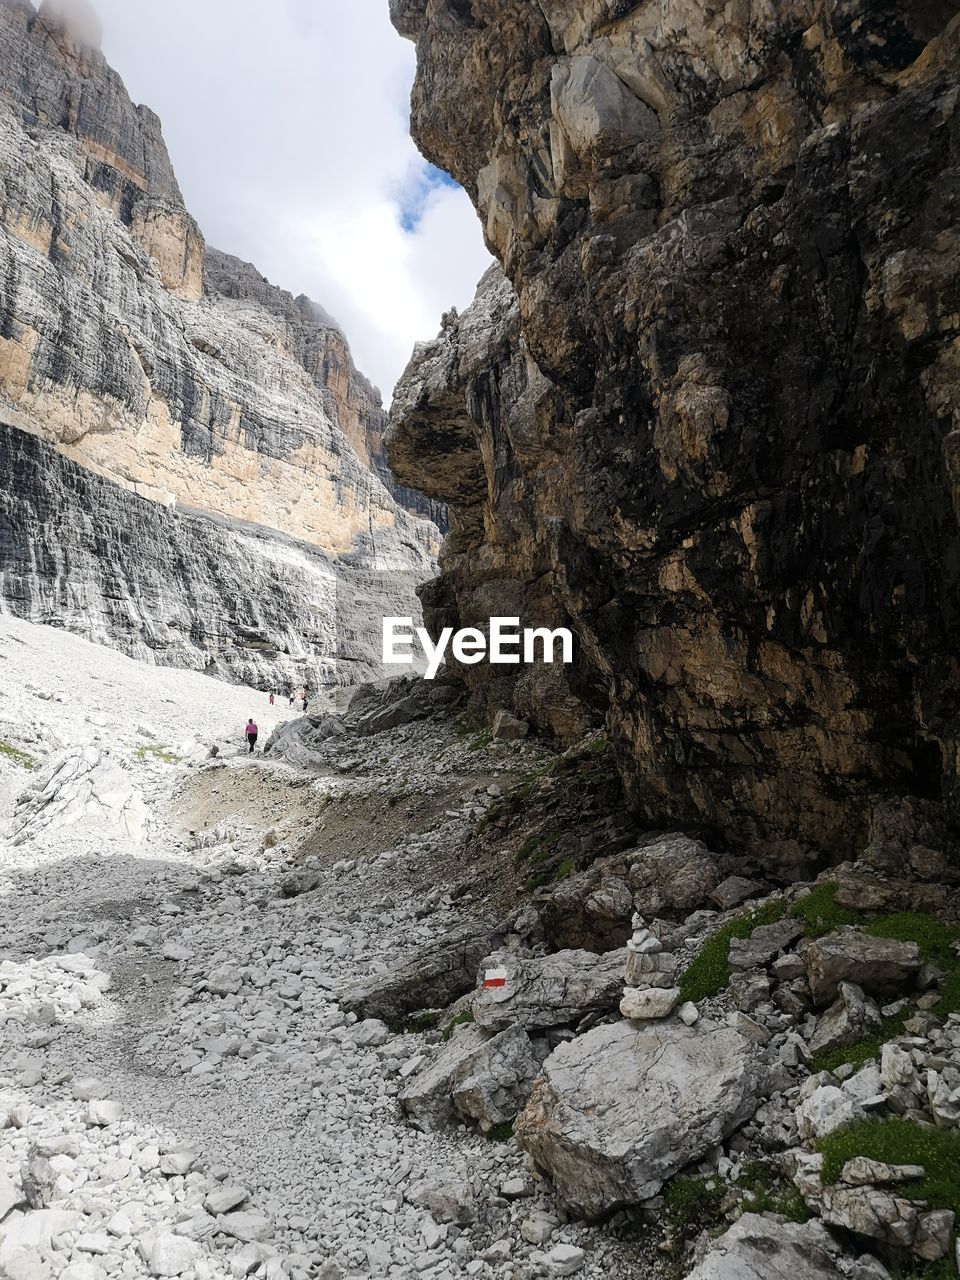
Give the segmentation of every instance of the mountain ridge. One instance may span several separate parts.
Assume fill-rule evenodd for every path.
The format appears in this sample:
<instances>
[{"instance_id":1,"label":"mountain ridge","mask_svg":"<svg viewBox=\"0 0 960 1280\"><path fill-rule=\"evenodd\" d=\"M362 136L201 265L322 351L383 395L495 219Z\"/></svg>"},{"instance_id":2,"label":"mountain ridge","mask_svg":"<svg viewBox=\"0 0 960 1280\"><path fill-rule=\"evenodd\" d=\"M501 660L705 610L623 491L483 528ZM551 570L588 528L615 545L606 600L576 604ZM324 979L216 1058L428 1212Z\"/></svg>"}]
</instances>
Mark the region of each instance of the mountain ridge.
<instances>
[{"instance_id":1,"label":"mountain ridge","mask_svg":"<svg viewBox=\"0 0 960 1280\"><path fill-rule=\"evenodd\" d=\"M35 434L65 458L121 488L173 511L178 507L266 528L315 548L340 574L340 605L357 589L365 602L378 589L355 582L358 570L379 576L386 612L412 596L412 583L428 575L439 536L435 525L401 507L381 453L384 412L376 389L356 370L345 336L318 305L274 287L250 265L207 246L180 193L155 113L132 104L120 79L97 50L77 41L48 2L38 8L4 0L0 13L0 413L9 427ZM138 650L162 633L162 619L145 619L139 640L124 625L86 617L43 571L13 530L3 539L0 566L8 608L64 608L61 624ZM248 632L257 630L259 584L254 575L233 636L210 612L195 623L202 638L156 646L157 659L228 669L243 667ZM318 636L309 609L323 605L320 587L291 620L257 644L251 669L263 683L294 679L288 633ZM301 646L299 682L316 683L336 656L337 638L324 631L320 642ZM379 675L379 638L365 603L362 675ZM136 504L107 501L121 537L136 545ZM93 543L85 547L85 573L97 574ZM63 477L51 466L50 483L55 490ZM439 509L409 497L425 513Z\"/></svg>"}]
</instances>

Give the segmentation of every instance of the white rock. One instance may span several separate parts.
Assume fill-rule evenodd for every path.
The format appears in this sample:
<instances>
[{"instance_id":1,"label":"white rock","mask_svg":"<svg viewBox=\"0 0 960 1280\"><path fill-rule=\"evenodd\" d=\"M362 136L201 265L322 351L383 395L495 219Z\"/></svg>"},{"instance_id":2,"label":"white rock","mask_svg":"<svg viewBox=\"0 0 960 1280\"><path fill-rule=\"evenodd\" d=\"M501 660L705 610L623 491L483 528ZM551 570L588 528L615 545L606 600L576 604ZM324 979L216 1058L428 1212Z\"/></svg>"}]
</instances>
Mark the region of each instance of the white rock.
<instances>
[{"instance_id":1,"label":"white rock","mask_svg":"<svg viewBox=\"0 0 960 1280\"><path fill-rule=\"evenodd\" d=\"M225 1233L246 1243L262 1241L268 1238L272 1233L272 1225L266 1217L252 1212L234 1212L223 1215L218 1218L218 1224Z\"/></svg>"},{"instance_id":2,"label":"white rock","mask_svg":"<svg viewBox=\"0 0 960 1280\"><path fill-rule=\"evenodd\" d=\"M564 1243L559 1243L550 1250L547 1256L547 1261L553 1275L566 1276L574 1274L582 1268L586 1259L585 1252L580 1248Z\"/></svg>"},{"instance_id":3,"label":"white rock","mask_svg":"<svg viewBox=\"0 0 960 1280\"><path fill-rule=\"evenodd\" d=\"M0 1221L22 1198L22 1193L17 1185L10 1177L0 1174Z\"/></svg>"},{"instance_id":4,"label":"white rock","mask_svg":"<svg viewBox=\"0 0 960 1280\"><path fill-rule=\"evenodd\" d=\"M627 1019L637 1021L652 1020L665 1018L673 1011L680 997L680 991L677 987L663 988L643 988L631 987L625 991L619 1007L622 1016Z\"/></svg>"},{"instance_id":5,"label":"white rock","mask_svg":"<svg viewBox=\"0 0 960 1280\"><path fill-rule=\"evenodd\" d=\"M839 1088L829 1085L819 1087L796 1108L795 1116L800 1137L804 1139L820 1138L863 1117L863 1112L859 1105Z\"/></svg>"},{"instance_id":6,"label":"white rock","mask_svg":"<svg viewBox=\"0 0 960 1280\"><path fill-rule=\"evenodd\" d=\"M86 1111L87 1123L92 1126L105 1127L114 1124L120 1120L122 1113L121 1105L114 1100L102 1099L94 1099L89 1102Z\"/></svg>"},{"instance_id":7,"label":"white rock","mask_svg":"<svg viewBox=\"0 0 960 1280\"><path fill-rule=\"evenodd\" d=\"M74 1211L46 1208L31 1211L25 1214L12 1212L3 1223L3 1233L0 1237L0 1266L6 1266L8 1256L19 1250L25 1249L36 1254L50 1249L52 1241L58 1236L75 1228L81 1220L81 1215Z\"/></svg>"},{"instance_id":8,"label":"white rock","mask_svg":"<svg viewBox=\"0 0 960 1280\"><path fill-rule=\"evenodd\" d=\"M208 1212L215 1216L226 1213L237 1208L249 1199L249 1192L243 1187L232 1185L225 1185L214 1190L204 1199L204 1206Z\"/></svg>"},{"instance_id":9,"label":"white rock","mask_svg":"<svg viewBox=\"0 0 960 1280\"><path fill-rule=\"evenodd\" d=\"M383 1022L377 1019L367 1019L354 1026L353 1036L357 1045L364 1047L377 1047L385 1044L392 1034Z\"/></svg>"},{"instance_id":10,"label":"white rock","mask_svg":"<svg viewBox=\"0 0 960 1280\"><path fill-rule=\"evenodd\" d=\"M146 1259L150 1274L159 1277L174 1277L184 1275L190 1275L201 1254L200 1246L194 1241L182 1236L177 1236L167 1233L160 1233L154 1239L147 1252Z\"/></svg>"}]
</instances>

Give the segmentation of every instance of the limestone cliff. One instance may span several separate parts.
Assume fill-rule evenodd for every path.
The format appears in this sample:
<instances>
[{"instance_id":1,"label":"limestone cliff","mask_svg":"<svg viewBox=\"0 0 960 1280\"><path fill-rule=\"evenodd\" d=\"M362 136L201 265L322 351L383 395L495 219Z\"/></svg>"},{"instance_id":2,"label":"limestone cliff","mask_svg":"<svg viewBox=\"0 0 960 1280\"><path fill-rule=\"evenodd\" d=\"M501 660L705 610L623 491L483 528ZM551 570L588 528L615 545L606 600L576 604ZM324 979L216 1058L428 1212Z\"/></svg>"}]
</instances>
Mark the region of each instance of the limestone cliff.
<instances>
[{"instance_id":1,"label":"limestone cliff","mask_svg":"<svg viewBox=\"0 0 960 1280\"><path fill-rule=\"evenodd\" d=\"M183 203L155 114L132 104L119 78L76 24L76 5L63 22L57 6L0 2L0 421L49 442L61 457L160 507L219 518L218 530L193 538L201 562L181 556L177 572L198 575L195 596L206 599L211 583L201 546L237 557L230 571L239 589L249 541L232 539L227 530L255 525L261 550L269 529L277 532L280 561L290 540L312 549L334 575L345 569L340 600L355 569L383 576L384 612L396 612L398 583L407 589L428 572L438 530L401 507L382 460L384 415L379 394L355 368L344 334L320 306L273 287L250 265L206 247ZM293 592L283 642L248 646L242 626L229 638L225 618L257 618L264 575L251 574L246 605L235 600L215 624L206 605L195 625L209 643L190 642L178 605L176 626L162 613L146 618L126 586L105 596L135 601L127 610L79 606L104 594L95 574L96 547L86 542L76 558L86 576L76 592L63 591L50 529L39 538L45 552L25 561L22 538L4 537L0 565L7 605L138 652L146 645L160 661L245 670L231 648L256 648L250 665L266 683L292 675L282 654L299 653L303 678L316 682L334 657L327 626L318 627L310 589L299 612ZM34 513L55 494L101 494L121 543L155 515L101 487L63 482L50 452L39 455L52 474ZM149 576L173 568L162 542L187 525L169 521L165 533L144 542L137 554L159 556L136 570ZM192 595L189 580L149 593L154 604ZM23 512L16 474L8 473L8 508ZM379 621L360 647L373 653ZM137 617L143 629L135 636L121 616ZM374 623L359 605L357 627ZM26 447L10 442L11 456L21 458ZM75 528L68 512L60 532Z\"/></svg>"},{"instance_id":2,"label":"limestone cliff","mask_svg":"<svg viewBox=\"0 0 960 1280\"><path fill-rule=\"evenodd\" d=\"M532 622L541 611L573 619L581 647L571 686L531 699L529 673L511 685L490 667L467 671L478 706L511 700L554 728L569 718L571 697L606 716L633 799L652 821L701 826L775 856L805 845L835 858L885 838L893 849L926 822L956 824L960 615L960 234L958 228L960 5L950 0L695 3L691 0L392 0L394 24L418 46L412 129L422 151L467 188L510 283L489 276L472 310L417 352L398 393L390 456L402 480L455 507L441 578L423 593L431 623L472 616L500 591Z\"/></svg>"}]
</instances>

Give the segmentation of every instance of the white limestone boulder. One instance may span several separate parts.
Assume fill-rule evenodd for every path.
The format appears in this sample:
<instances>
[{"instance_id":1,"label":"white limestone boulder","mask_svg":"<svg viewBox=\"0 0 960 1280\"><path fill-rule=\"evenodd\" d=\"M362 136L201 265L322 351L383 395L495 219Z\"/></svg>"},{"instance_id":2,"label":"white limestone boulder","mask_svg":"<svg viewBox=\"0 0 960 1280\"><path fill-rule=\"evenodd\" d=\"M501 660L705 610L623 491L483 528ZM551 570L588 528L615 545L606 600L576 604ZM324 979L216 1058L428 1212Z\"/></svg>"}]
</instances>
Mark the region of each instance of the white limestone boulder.
<instances>
[{"instance_id":1,"label":"white limestone boulder","mask_svg":"<svg viewBox=\"0 0 960 1280\"><path fill-rule=\"evenodd\" d=\"M627 1022L602 1025L559 1047L547 1060L515 1129L517 1140L552 1177L560 1200L578 1214L591 1218L656 1195L664 1181L700 1157L748 1119L757 1107L760 1070L754 1058L755 1048L733 1028L703 1021L693 1028L675 1020L635 1026Z\"/></svg>"}]
</instances>

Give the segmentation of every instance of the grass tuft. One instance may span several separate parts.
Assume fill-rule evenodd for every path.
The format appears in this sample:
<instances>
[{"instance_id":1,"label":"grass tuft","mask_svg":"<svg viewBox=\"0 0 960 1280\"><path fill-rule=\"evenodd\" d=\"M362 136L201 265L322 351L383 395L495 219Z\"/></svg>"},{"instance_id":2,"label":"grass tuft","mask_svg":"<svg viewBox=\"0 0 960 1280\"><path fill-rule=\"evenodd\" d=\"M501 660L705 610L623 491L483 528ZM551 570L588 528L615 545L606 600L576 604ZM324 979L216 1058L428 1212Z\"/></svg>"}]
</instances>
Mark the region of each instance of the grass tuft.
<instances>
[{"instance_id":1,"label":"grass tuft","mask_svg":"<svg viewBox=\"0 0 960 1280\"><path fill-rule=\"evenodd\" d=\"M821 1138L814 1146L824 1155L822 1178L824 1185L836 1183L847 1160L860 1156L892 1164L916 1164L925 1167L925 1178L905 1184L905 1194L911 1199L924 1200L931 1208L956 1209L960 1202L960 1132L926 1127L902 1118L868 1119Z\"/></svg>"},{"instance_id":2,"label":"grass tuft","mask_svg":"<svg viewBox=\"0 0 960 1280\"><path fill-rule=\"evenodd\" d=\"M0 754L17 766L30 772L35 766L35 760L30 754L4 741L0 741Z\"/></svg>"},{"instance_id":3,"label":"grass tuft","mask_svg":"<svg viewBox=\"0 0 960 1280\"><path fill-rule=\"evenodd\" d=\"M472 1009L467 1009L456 1015L447 1025L444 1029L442 1036L443 1042L448 1042L458 1026L474 1023L475 1019L474 1014Z\"/></svg>"},{"instance_id":4,"label":"grass tuft","mask_svg":"<svg viewBox=\"0 0 960 1280\"><path fill-rule=\"evenodd\" d=\"M716 995L727 987L730 979L729 956L730 943L734 938L745 939L759 926L776 922L784 916L783 902L773 901L743 914L728 922L708 938L681 976L679 985L682 1001L699 1001Z\"/></svg>"},{"instance_id":5,"label":"grass tuft","mask_svg":"<svg viewBox=\"0 0 960 1280\"><path fill-rule=\"evenodd\" d=\"M138 747L135 754L137 759L143 760L149 757L168 764L177 764L180 758L173 752L167 748L157 745L149 744Z\"/></svg>"},{"instance_id":6,"label":"grass tuft","mask_svg":"<svg viewBox=\"0 0 960 1280\"><path fill-rule=\"evenodd\" d=\"M736 1183L737 1188L748 1195L743 1210L757 1213L770 1212L779 1214L794 1222L803 1223L810 1219L810 1211L799 1190L793 1184L784 1184L773 1167L767 1161L756 1159L744 1163Z\"/></svg>"},{"instance_id":7,"label":"grass tuft","mask_svg":"<svg viewBox=\"0 0 960 1280\"><path fill-rule=\"evenodd\" d=\"M834 881L818 885L791 908L791 916L804 922L804 932L806 937L814 938L819 937L843 925L855 925L862 922L863 917L861 913L838 905L834 899L839 887Z\"/></svg>"}]
</instances>

